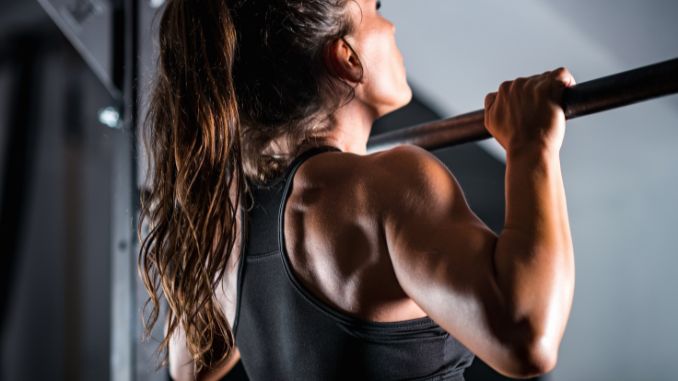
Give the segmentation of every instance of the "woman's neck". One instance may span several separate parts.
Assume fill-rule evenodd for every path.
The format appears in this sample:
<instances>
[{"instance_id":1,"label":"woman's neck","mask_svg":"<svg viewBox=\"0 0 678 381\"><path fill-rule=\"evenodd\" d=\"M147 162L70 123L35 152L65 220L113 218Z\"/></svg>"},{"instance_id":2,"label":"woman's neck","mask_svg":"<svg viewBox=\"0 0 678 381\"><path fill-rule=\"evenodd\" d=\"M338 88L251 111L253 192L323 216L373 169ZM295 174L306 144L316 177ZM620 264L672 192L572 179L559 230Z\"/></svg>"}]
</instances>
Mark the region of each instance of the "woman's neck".
<instances>
[{"instance_id":1,"label":"woman's neck","mask_svg":"<svg viewBox=\"0 0 678 381\"><path fill-rule=\"evenodd\" d=\"M352 153L359 155L365 155L367 143L373 123L378 116L376 112L372 112L366 107L355 99L349 103L345 105L336 111L330 116L329 124L318 133L307 138L302 144L302 146L332 146L337 148L343 152ZM283 137L271 141L271 143L264 153L277 156L293 155L300 147L289 146L289 141Z\"/></svg>"},{"instance_id":2,"label":"woman's neck","mask_svg":"<svg viewBox=\"0 0 678 381\"><path fill-rule=\"evenodd\" d=\"M334 146L338 148L343 152L348 152L360 155L366 155L367 140L368 141L372 125L377 117L376 112L371 110L363 104L355 99L337 110L333 115L331 119L332 123L327 132L317 139L320 143Z\"/></svg>"}]
</instances>

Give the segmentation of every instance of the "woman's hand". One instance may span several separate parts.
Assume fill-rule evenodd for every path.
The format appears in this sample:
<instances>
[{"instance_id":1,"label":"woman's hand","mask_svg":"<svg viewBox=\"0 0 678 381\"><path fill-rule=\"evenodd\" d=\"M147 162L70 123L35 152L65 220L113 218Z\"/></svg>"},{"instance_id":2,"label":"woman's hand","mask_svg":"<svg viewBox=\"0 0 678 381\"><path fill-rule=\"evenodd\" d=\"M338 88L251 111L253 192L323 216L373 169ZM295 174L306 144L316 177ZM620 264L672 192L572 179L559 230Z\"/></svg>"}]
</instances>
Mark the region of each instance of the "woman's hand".
<instances>
[{"instance_id":1,"label":"woman's hand","mask_svg":"<svg viewBox=\"0 0 678 381\"><path fill-rule=\"evenodd\" d=\"M485 125L488 130L509 154L527 150L537 149L555 153L559 152L564 137L565 125L565 117L561 105L563 90L576 84L574 78L566 68L561 68L528 78L518 78L512 81L503 82L497 92L487 94L485 101Z\"/></svg>"}]
</instances>

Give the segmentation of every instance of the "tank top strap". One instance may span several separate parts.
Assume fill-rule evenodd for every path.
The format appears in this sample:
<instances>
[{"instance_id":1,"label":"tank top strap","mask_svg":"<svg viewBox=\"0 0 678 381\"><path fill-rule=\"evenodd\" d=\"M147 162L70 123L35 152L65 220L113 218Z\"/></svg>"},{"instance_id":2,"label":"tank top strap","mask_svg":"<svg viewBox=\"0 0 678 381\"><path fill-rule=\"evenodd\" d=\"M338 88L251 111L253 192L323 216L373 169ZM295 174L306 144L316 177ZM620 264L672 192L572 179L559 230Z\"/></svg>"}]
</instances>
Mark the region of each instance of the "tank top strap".
<instances>
[{"instance_id":1,"label":"tank top strap","mask_svg":"<svg viewBox=\"0 0 678 381\"><path fill-rule=\"evenodd\" d=\"M322 153L334 151L341 152L341 150L332 146L316 146L305 151L292 160L285 173L280 180L280 184L282 187L280 196L277 207L278 211L276 229L278 232L278 247L280 250L284 249L283 237L283 218L285 206L294 177L299 168L304 162L312 157Z\"/></svg>"},{"instance_id":2,"label":"tank top strap","mask_svg":"<svg viewBox=\"0 0 678 381\"><path fill-rule=\"evenodd\" d=\"M335 147L331 146L318 146L309 149L305 151L292 160L283 178L284 188L284 193L287 193L287 189L291 183L291 180L294 176L299 167L307 160L316 155L319 154L332 151L341 152L341 150Z\"/></svg>"},{"instance_id":3,"label":"tank top strap","mask_svg":"<svg viewBox=\"0 0 678 381\"><path fill-rule=\"evenodd\" d=\"M293 159L281 180L282 188L282 196L278 208L279 210L278 221L281 222L285 204L295 175L299 168L304 162L312 157L322 153L334 151L341 152L338 148L331 146L316 146L305 151ZM278 223L278 229L282 231L282 225Z\"/></svg>"}]
</instances>

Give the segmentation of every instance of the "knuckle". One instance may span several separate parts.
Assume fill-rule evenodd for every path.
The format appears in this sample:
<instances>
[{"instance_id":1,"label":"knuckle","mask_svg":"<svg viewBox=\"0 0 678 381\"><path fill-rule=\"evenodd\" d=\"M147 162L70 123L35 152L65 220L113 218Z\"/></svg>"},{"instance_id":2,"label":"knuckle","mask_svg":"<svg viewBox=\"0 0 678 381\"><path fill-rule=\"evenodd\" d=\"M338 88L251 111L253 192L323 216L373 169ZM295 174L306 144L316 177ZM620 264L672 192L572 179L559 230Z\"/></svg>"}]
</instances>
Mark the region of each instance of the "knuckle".
<instances>
[{"instance_id":1,"label":"knuckle","mask_svg":"<svg viewBox=\"0 0 678 381\"><path fill-rule=\"evenodd\" d=\"M524 85L526 87L534 87L536 83L538 83L543 77L549 73L547 72L544 73L540 75L535 75L527 78Z\"/></svg>"},{"instance_id":2,"label":"knuckle","mask_svg":"<svg viewBox=\"0 0 678 381\"><path fill-rule=\"evenodd\" d=\"M555 77L560 78L570 76L570 74L569 70L565 67L561 67L553 71Z\"/></svg>"},{"instance_id":3,"label":"knuckle","mask_svg":"<svg viewBox=\"0 0 678 381\"><path fill-rule=\"evenodd\" d=\"M506 81L502 82L499 88L499 91L502 92L509 92L507 91L511 88L512 82L513 81Z\"/></svg>"},{"instance_id":4,"label":"knuckle","mask_svg":"<svg viewBox=\"0 0 678 381\"><path fill-rule=\"evenodd\" d=\"M519 90L524 88L528 82L528 79L523 77L522 77L515 79L512 84L511 87L512 90Z\"/></svg>"}]
</instances>

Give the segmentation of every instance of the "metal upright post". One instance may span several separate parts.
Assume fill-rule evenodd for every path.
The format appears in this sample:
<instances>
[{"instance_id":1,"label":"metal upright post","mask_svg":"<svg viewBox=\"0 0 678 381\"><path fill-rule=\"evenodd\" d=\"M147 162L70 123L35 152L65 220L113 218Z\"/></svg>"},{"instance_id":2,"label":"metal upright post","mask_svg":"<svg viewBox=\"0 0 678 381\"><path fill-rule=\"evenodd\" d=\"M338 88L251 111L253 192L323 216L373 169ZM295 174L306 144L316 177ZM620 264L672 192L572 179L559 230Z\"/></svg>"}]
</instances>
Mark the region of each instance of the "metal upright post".
<instances>
[{"instance_id":1,"label":"metal upright post","mask_svg":"<svg viewBox=\"0 0 678 381\"><path fill-rule=\"evenodd\" d=\"M137 81L138 73L137 50L137 13L138 9L134 0L119 0L115 2L114 27L114 53L115 67L114 80L119 82L123 91L123 102L121 108L123 120L119 133L115 134L112 175L113 177L111 271L112 292L111 299L111 363L110 376L113 381L135 381L136 368L135 355L138 340L135 327L140 316L137 312L136 299L136 226L139 196L136 185L136 146L135 142L137 123Z\"/></svg>"}]
</instances>

